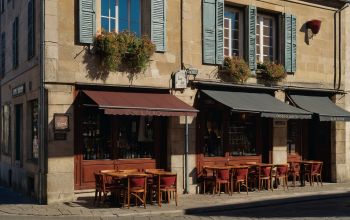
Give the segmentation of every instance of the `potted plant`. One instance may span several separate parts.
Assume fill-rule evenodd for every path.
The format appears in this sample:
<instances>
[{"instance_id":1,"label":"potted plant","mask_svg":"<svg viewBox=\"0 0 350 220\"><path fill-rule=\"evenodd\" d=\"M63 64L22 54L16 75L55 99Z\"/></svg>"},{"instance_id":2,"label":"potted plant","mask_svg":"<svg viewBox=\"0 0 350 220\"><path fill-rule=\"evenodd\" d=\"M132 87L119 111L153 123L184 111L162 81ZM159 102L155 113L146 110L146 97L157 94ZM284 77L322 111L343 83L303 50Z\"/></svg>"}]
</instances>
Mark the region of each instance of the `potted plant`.
<instances>
[{"instance_id":1,"label":"potted plant","mask_svg":"<svg viewBox=\"0 0 350 220\"><path fill-rule=\"evenodd\" d=\"M101 67L106 70L111 71L123 71L131 73L137 73L141 72L145 70L149 62L151 57L155 51L155 46L147 36L138 37L134 34L129 32L123 31L125 32L114 33L116 32L103 32L94 39L94 44L93 44L95 52L100 58L101 62Z\"/></svg>"},{"instance_id":2,"label":"potted plant","mask_svg":"<svg viewBox=\"0 0 350 220\"><path fill-rule=\"evenodd\" d=\"M264 83L265 84L270 84L268 85L275 84L283 80L287 75L283 66L284 65L274 63L272 62L264 62L262 63L258 63L257 66L257 72L256 70L257 79Z\"/></svg>"},{"instance_id":3,"label":"potted plant","mask_svg":"<svg viewBox=\"0 0 350 220\"><path fill-rule=\"evenodd\" d=\"M235 57L225 57L222 68L221 69L218 74L219 78L221 78L223 81L234 82L244 83L249 78L250 74L250 69L248 65L243 58L234 56Z\"/></svg>"}]
</instances>

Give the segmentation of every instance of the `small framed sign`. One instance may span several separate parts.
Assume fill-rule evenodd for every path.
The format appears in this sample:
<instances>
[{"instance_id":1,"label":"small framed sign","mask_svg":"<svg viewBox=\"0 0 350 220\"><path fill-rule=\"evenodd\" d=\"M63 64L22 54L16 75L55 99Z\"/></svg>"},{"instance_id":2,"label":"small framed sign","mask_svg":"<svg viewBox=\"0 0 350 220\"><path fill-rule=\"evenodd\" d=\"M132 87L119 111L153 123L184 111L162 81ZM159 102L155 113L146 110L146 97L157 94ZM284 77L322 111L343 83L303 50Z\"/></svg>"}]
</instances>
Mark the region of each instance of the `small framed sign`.
<instances>
[{"instance_id":1,"label":"small framed sign","mask_svg":"<svg viewBox=\"0 0 350 220\"><path fill-rule=\"evenodd\" d=\"M70 115L66 114L55 113L54 116L54 131L69 131L69 116Z\"/></svg>"},{"instance_id":2,"label":"small framed sign","mask_svg":"<svg viewBox=\"0 0 350 220\"><path fill-rule=\"evenodd\" d=\"M273 126L276 127L286 127L287 125L287 120L275 119L273 122Z\"/></svg>"},{"instance_id":3,"label":"small framed sign","mask_svg":"<svg viewBox=\"0 0 350 220\"><path fill-rule=\"evenodd\" d=\"M177 89L185 89L187 86L187 81L186 72L185 70L181 70L176 73L175 72L174 79L174 88Z\"/></svg>"}]
</instances>

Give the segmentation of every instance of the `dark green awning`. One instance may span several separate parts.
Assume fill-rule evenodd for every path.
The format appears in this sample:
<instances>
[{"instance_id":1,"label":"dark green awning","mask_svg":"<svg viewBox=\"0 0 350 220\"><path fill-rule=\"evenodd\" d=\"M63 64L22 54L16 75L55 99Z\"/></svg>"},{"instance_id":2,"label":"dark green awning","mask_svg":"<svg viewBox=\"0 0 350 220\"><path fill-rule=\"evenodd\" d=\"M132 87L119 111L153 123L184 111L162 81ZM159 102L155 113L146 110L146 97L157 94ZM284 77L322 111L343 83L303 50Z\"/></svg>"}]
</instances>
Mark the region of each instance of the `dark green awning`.
<instances>
[{"instance_id":1,"label":"dark green awning","mask_svg":"<svg viewBox=\"0 0 350 220\"><path fill-rule=\"evenodd\" d=\"M320 121L350 121L350 112L346 111L335 104L326 96L319 96L297 95L290 95L291 100L292 99L296 106L301 108L312 113L318 114L320 119Z\"/></svg>"},{"instance_id":2,"label":"dark green awning","mask_svg":"<svg viewBox=\"0 0 350 220\"><path fill-rule=\"evenodd\" d=\"M256 113L261 115L261 117L277 118L292 119L311 119L312 114L308 112L289 105L278 100L274 97L268 94L264 93L242 92L226 91L206 90L202 90L202 92L217 101L229 107L234 111L241 112L247 112Z\"/></svg>"}]
</instances>

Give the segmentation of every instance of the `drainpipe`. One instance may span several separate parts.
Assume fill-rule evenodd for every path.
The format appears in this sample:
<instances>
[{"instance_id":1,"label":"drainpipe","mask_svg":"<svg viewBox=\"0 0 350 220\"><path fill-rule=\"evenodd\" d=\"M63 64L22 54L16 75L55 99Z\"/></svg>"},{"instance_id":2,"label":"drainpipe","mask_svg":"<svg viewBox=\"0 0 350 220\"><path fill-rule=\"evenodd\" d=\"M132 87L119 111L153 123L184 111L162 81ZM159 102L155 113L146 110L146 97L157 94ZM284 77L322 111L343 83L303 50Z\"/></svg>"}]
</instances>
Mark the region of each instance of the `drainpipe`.
<instances>
[{"instance_id":1,"label":"drainpipe","mask_svg":"<svg viewBox=\"0 0 350 220\"><path fill-rule=\"evenodd\" d=\"M338 13L338 20L339 24L338 29L338 64L339 62L338 69L338 84L335 79L334 83L334 88L339 91L341 84L342 65L342 49L341 51L342 43L342 38L341 33L342 35L341 27L342 29L341 20L341 11L342 11L348 7L349 7L350 3L350 0L346 0L344 6L336 11L334 14L334 31L335 33L334 38L335 52L336 50L336 16ZM333 54L335 55L334 60L334 73L336 77L336 68L337 70L336 63L336 52Z\"/></svg>"},{"instance_id":2,"label":"drainpipe","mask_svg":"<svg viewBox=\"0 0 350 220\"><path fill-rule=\"evenodd\" d=\"M189 187L188 174L188 160L189 142L189 137L188 139L189 134L188 117L186 114L185 119L185 152L184 165L185 173L184 171L185 177L185 188L184 193L186 194L190 193L188 192Z\"/></svg>"},{"instance_id":3,"label":"drainpipe","mask_svg":"<svg viewBox=\"0 0 350 220\"><path fill-rule=\"evenodd\" d=\"M44 78L45 60L44 62L45 56L45 31L44 33L45 27L45 0L40 0L40 7L40 74L39 97L39 135L40 141L39 148L39 204L46 204L46 196L45 188L46 184L45 165L45 148L46 144L45 139L45 127L46 129L45 122L45 93Z\"/></svg>"}]
</instances>

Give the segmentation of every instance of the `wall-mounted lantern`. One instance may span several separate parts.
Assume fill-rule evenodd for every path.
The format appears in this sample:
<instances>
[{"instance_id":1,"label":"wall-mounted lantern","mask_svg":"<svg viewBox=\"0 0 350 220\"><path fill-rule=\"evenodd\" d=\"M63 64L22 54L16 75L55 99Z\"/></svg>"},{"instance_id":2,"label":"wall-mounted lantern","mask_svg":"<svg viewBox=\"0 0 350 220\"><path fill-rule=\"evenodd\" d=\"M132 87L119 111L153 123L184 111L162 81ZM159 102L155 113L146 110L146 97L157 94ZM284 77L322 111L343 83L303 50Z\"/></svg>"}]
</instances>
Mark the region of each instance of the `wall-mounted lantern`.
<instances>
[{"instance_id":1,"label":"wall-mounted lantern","mask_svg":"<svg viewBox=\"0 0 350 220\"><path fill-rule=\"evenodd\" d=\"M306 24L306 28L310 30L311 30L312 33L310 38L311 38L315 35L319 33L321 25L321 20L313 19L314 20L307 21Z\"/></svg>"}]
</instances>

